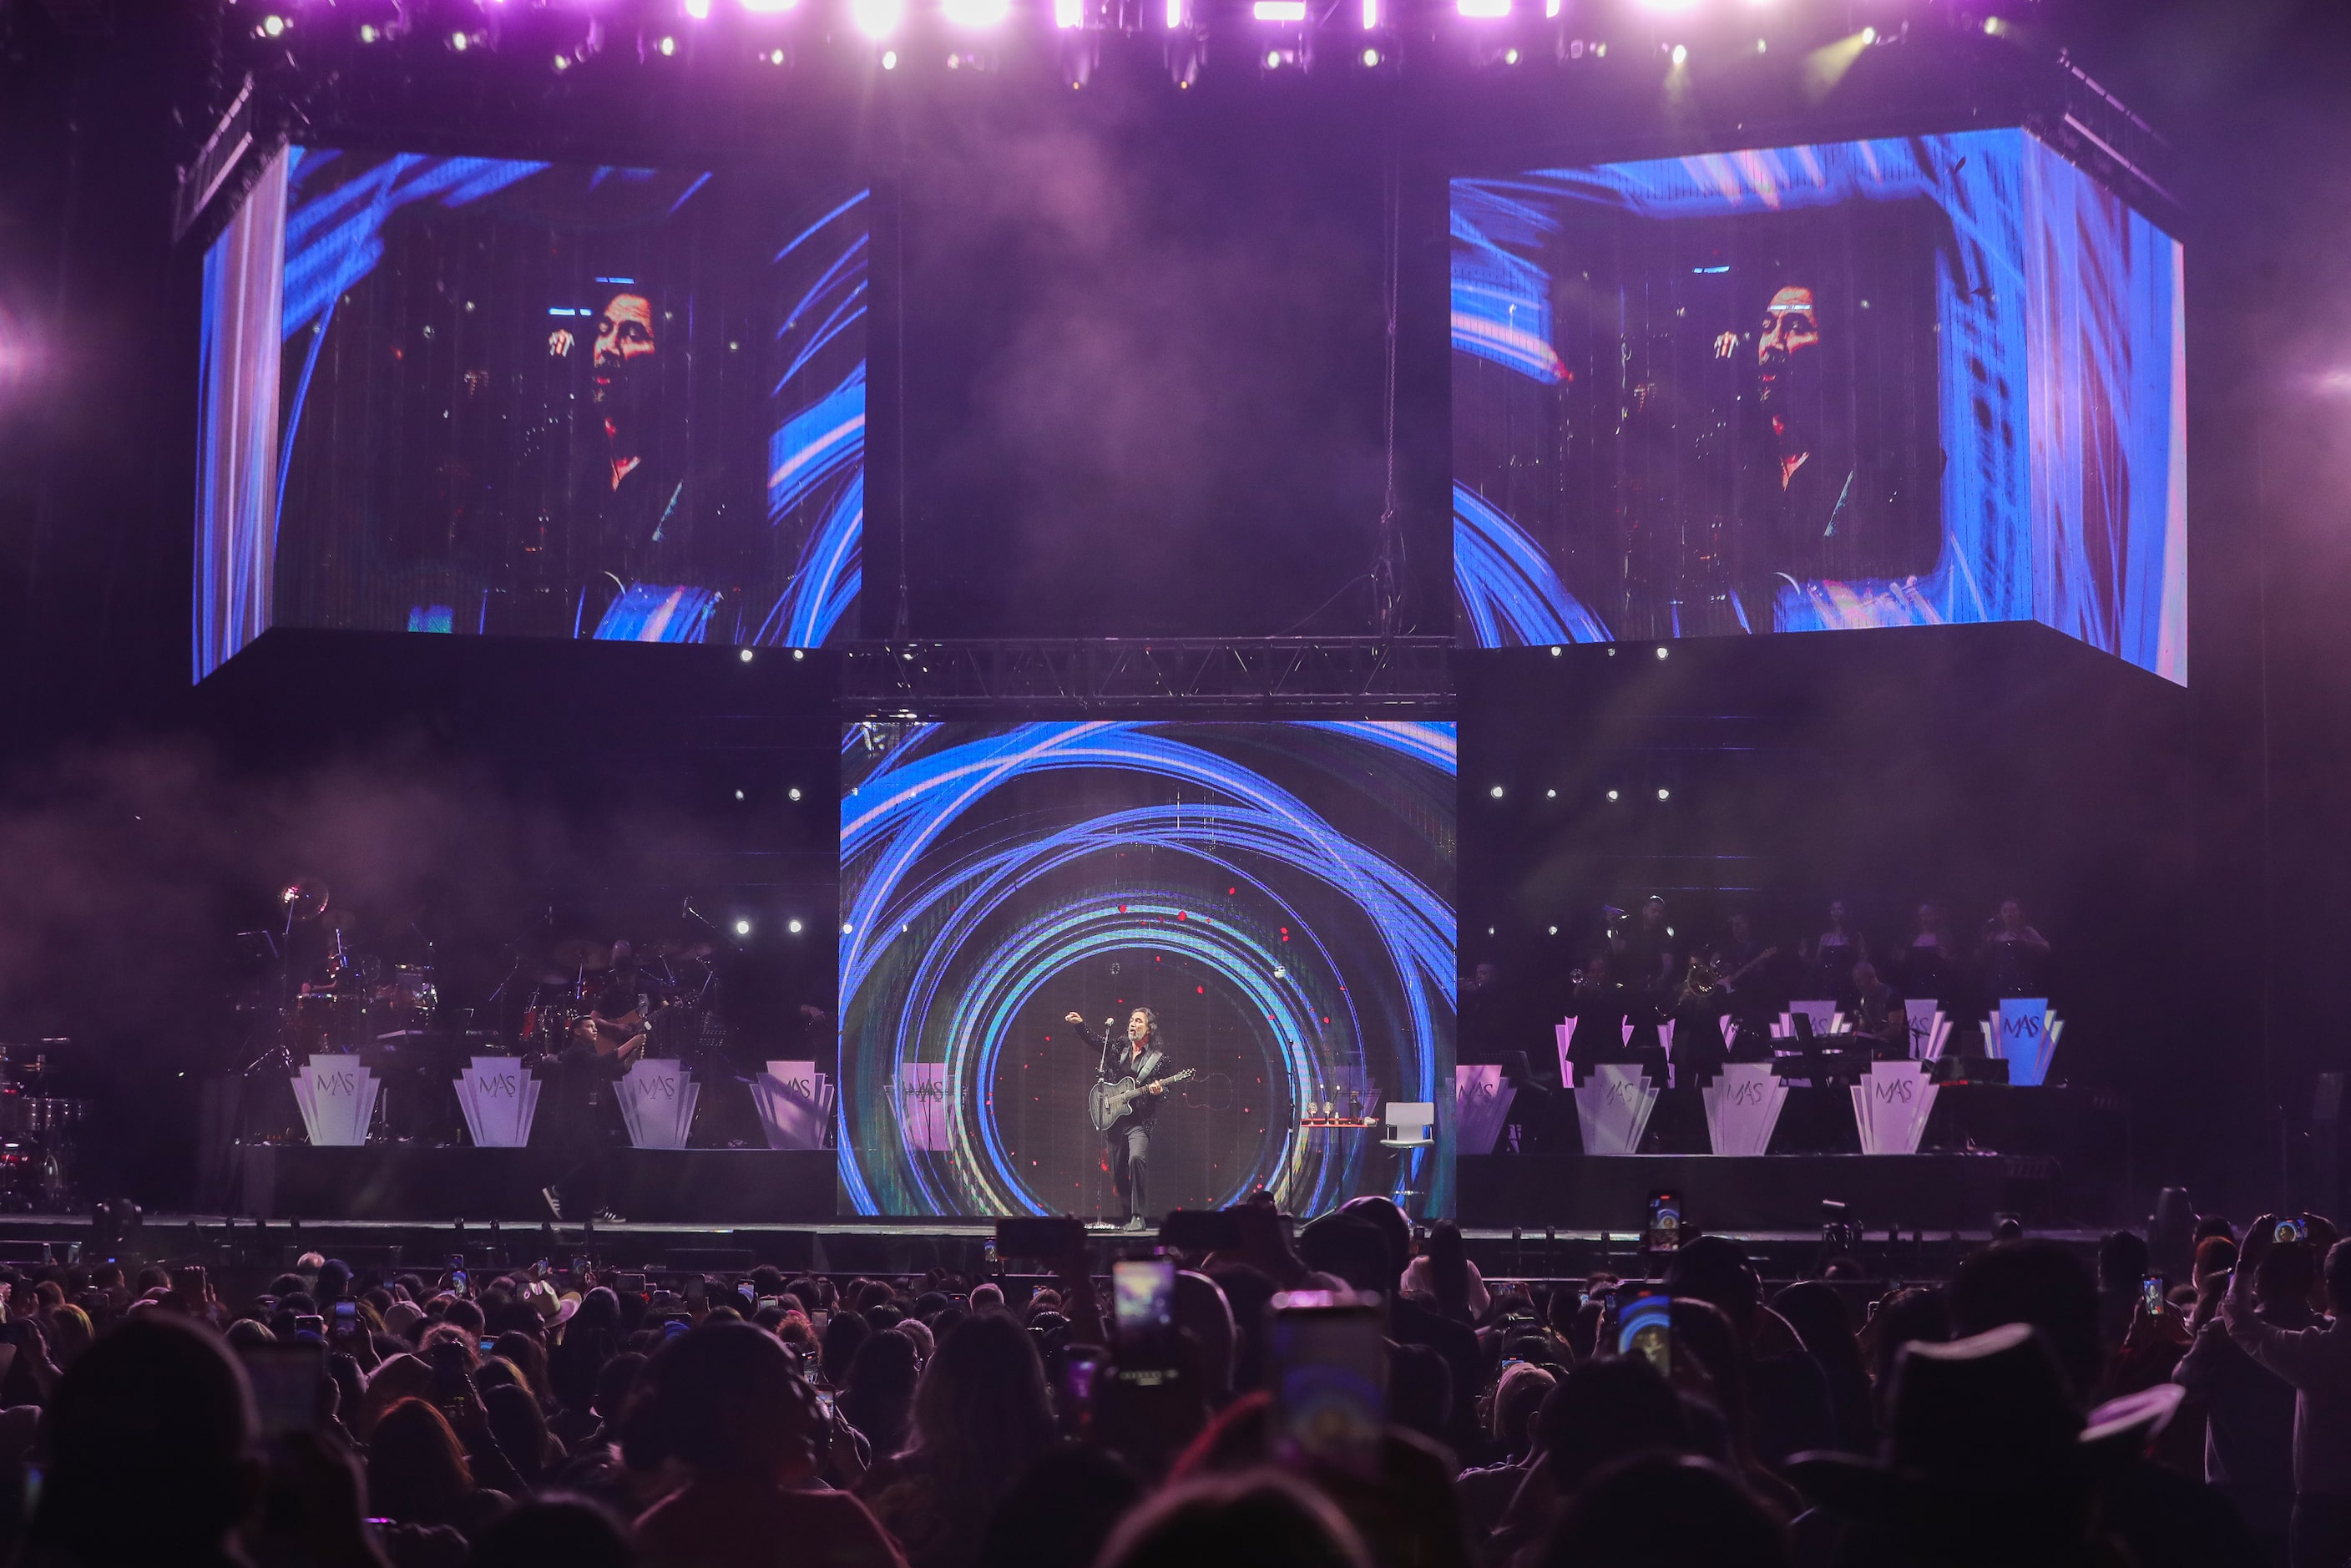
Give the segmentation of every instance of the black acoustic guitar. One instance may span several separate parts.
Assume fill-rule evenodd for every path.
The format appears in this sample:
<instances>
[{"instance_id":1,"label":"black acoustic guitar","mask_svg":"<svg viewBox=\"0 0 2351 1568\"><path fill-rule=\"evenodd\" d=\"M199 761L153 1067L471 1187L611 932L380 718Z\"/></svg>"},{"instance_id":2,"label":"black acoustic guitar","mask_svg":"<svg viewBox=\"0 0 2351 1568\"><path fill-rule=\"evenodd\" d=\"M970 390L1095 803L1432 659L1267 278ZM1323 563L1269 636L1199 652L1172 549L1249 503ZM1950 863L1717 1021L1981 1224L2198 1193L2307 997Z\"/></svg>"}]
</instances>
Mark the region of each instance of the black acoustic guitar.
<instances>
[{"instance_id":1,"label":"black acoustic guitar","mask_svg":"<svg viewBox=\"0 0 2351 1568\"><path fill-rule=\"evenodd\" d=\"M1105 1081L1098 1081L1091 1086L1089 1096L1089 1116L1094 1130L1106 1133L1118 1122L1131 1113L1135 1102L1149 1091L1154 1082L1167 1085L1178 1084L1196 1076L1196 1070L1186 1069L1170 1075L1146 1082L1131 1075L1114 1084Z\"/></svg>"}]
</instances>

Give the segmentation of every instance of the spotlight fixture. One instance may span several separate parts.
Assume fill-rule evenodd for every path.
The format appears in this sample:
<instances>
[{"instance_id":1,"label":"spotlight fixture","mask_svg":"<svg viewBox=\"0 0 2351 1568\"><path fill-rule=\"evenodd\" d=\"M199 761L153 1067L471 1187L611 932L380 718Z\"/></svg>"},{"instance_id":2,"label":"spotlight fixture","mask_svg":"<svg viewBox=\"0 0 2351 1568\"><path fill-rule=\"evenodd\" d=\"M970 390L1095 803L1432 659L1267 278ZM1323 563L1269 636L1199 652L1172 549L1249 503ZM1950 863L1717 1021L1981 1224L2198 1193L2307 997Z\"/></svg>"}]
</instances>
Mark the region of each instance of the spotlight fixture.
<instances>
[{"instance_id":1,"label":"spotlight fixture","mask_svg":"<svg viewBox=\"0 0 2351 1568\"><path fill-rule=\"evenodd\" d=\"M1619 790L1612 789L1606 791L1606 799L1612 802L1619 800Z\"/></svg>"},{"instance_id":2,"label":"spotlight fixture","mask_svg":"<svg viewBox=\"0 0 2351 1568\"><path fill-rule=\"evenodd\" d=\"M1878 36L1874 26L1865 26L1861 31L1860 37L1861 43L1865 47L1874 45L1877 40Z\"/></svg>"},{"instance_id":3,"label":"spotlight fixture","mask_svg":"<svg viewBox=\"0 0 2351 1568\"><path fill-rule=\"evenodd\" d=\"M904 19L904 0L852 0L852 18L858 30L870 38L879 40L895 32ZM893 64L895 57L884 57Z\"/></svg>"},{"instance_id":4,"label":"spotlight fixture","mask_svg":"<svg viewBox=\"0 0 2351 1568\"><path fill-rule=\"evenodd\" d=\"M1305 0L1254 0L1252 14L1254 19L1261 23L1302 24L1307 20L1308 7Z\"/></svg>"},{"instance_id":5,"label":"spotlight fixture","mask_svg":"<svg viewBox=\"0 0 2351 1568\"><path fill-rule=\"evenodd\" d=\"M894 49L883 52L881 60L881 68L886 71L893 71L897 68L898 57Z\"/></svg>"},{"instance_id":6,"label":"spotlight fixture","mask_svg":"<svg viewBox=\"0 0 2351 1568\"><path fill-rule=\"evenodd\" d=\"M788 789L788 800L794 802L799 801L802 797L802 790L798 787L792 787Z\"/></svg>"},{"instance_id":7,"label":"spotlight fixture","mask_svg":"<svg viewBox=\"0 0 2351 1568\"><path fill-rule=\"evenodd\" d=\"M1688 57L1687 45L1676 44L1672 48L1670 57L1672 65L1677 68L1686 66Z\"/></svg>"},{"instance_id":8,"label":"spotlight fixture","mask_svg":"<svg viewBox=\"0 0 2351 1568\"><path fill-rule=\"evenodd\" d=\"M742 801L747 798L744 790L740 789L737 789L734 792L734 799L737 801Z\"/></svg>"},{"instance_id":9,"label":"spotlight fixture","mask_svg":"<svg viewBox=\"0 0 2351 1568\"><path fill-rule=\"evenodd\" d=\"M973 29L992 27L1002 23L1008 16L1008 0L944 0L942 10L946 19L957 26Z\"/></svg>"},{"instance_id":10,"label":"spotlight fixture","mask_svg":"<svg viewBox=\"0 0 2351 1568\"><path fill-rule=\"evenodd\" d=\"M788 934L798 935L803 931L803 922L796 917L788 921L787 926Z\"/></svg>"},{"instance_id":11,"label":"spotlight fixture","mask_svg":"<svg viewBox=\"0 0 2351 1568\"><path fill-rule=\"evenodd\" d=\"M735 935L738 936L747 936L750 935L752 930L752 923L747 919L739 918L734 922L733 928Z\"/></svg>"},{"instance_id":12,"label":"spotlight fixture","mask_svg":"<svg viewBox=\"0 0 2351 1568\"><path fill-rule=\"evenodd\" d=\"M848 922L843 922L841 926L841 935L847 936L853 934L853 925Z\"/></svg>"},{"instance_id":13,"label":"spotlight fixture","mask_svg":"<svg viewBox=\"0 0 2351 1568\"><path fill-rule=\"evenodd\" d=\"M738 655L739 661L744 664L748 664L754 661L755 655L754 650L746 646L740 650ZM561 62L561 57L559 56L559 66Z\"/></svg>"},{"instance_id":14,"label":"spotlight fixture","mask_svg":"<svg viewBox=\"0 0 2351 1568\"><path fill-rule=\"evenodd\" d=\"M1458 15L1466 19L1487 20L1507 18L1511 13L1510 0L1456 0Z\"/></svg>"},{"instance_id":15,"label":"spotlight fixture","mask_svg":"<svg viewBox=\"0 0 2351 1568\"><path fill-rule=\"evenodd\" d=\"M1498 784L1491 787L1489 790L1490 797L1497 800L1502 799L1504 795L1504 788Z\"/></svg>"},{"instance_id":16,"label":"spotlight fixture","mask_svg":"<svg viewBox=\"0 0 2351 1568\"><path fill-rule=\"evenodd\" d=\"M1668 789L1661 788L1656 790L1656 798L1661 802L1669 800L1670 792Z\"/></svg>"},{"instance_id":17,"label":"spotlight fixture","mask_svg":"<svg viewBox=\"0 0 2351 1568\"><path fill-rule=\"evenodd\" d=\"M696 21L707 20L711 13L711 0L683 0L682 11L690 19Z\"/></svg>"},{"instance_id":18,"label":"spotlight fixture","mask_svg":"<svg viewBox=\"0 0 2351 1568\"><path fill-rule=\"evenodd\" d=\"M1659 646L1656 651L1656 657L1660 660L1666 660L1669 655L1669 649L1664 646Z\"/></svg>"},{"instance_id":19,"label":"spotlight fixture","mask_svg":"<svg viewBox=\"0 0 2351 1568\"><path fill-rule=\"evenodd\" d=\"M1555 800L1557 797L1557 791L1555 788L1547 789L1545 798L1548 800Z\"/></svg>"}]
</instances>

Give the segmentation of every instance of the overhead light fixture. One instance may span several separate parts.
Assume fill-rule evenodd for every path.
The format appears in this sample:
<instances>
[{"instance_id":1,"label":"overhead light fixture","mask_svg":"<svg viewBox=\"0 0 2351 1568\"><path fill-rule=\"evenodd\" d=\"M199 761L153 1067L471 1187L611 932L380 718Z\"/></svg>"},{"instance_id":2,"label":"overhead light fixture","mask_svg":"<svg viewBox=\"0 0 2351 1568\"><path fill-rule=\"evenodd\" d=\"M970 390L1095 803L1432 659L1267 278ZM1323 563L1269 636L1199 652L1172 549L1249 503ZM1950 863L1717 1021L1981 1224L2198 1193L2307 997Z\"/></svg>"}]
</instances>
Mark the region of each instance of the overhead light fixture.
<instances>
[{"instance_id":1,"label":"overhead light fixture","mask_svg":"<svg viewBox=\"0 0 2351 1568\"><path fill-rule=\"evenodd\" d=\"M1485 20L1507 18L1511 13L1510 0L1457 0L1457 10L1461 18Z\"/></svg>"},{"instance_id":2,"label":"overhead light fixture","mask_svg":"<svg viewBox=\"0 0 2351 1568\"><path fill-rule=\"evenodd\" d=\"M733 928L735 934L738 936L748 936L753 929L750 920L738 918L734 924Z\"/></svg>"},{"instance_id":3,"label":"overhead light fixture","mask_svg":"<svg viewBox=\"0 0 2351 1568\"><path fill-rule=\"evenodd\" d=\"M1252 13L1254 19L1261 23L1303 24L1308 16L1307 0L1254 0Z\"/></svg>"},{"instance_id":4,"label":"overhead light fixture","mask_svg":"<svg viewBox=\"0 0 2351 1568\"><path fill-rule=\"evenodd\" d=\"M904 0L852 0L852 18L858 30L870 38L880 39L895 32L904 19Z\"/></svg>"},{"instance_id":5,"label":"overhead light fixture","mask_svg":"<svg viewBox=\"0 0 2351 1568\"><path fill-rule=\"evenodd\" d=\"M1000 25L1008 16L1008 0L943 0L943 14L951 24L967 28L986 28Z\"/></svg>"}]
</instances>

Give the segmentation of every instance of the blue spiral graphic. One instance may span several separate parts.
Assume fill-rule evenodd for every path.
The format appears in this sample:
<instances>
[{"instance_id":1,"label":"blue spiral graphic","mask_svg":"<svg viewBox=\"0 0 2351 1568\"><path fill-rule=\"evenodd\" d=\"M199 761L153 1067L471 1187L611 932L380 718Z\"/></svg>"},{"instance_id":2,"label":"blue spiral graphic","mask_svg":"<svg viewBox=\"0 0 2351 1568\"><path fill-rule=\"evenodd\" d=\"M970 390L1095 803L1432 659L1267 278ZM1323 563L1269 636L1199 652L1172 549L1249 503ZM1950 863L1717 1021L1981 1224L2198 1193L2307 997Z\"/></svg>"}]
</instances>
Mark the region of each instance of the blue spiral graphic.
<instances>
[{"instance_id":1,"label":"blue spiral graphic","mask_svg":"<svg viewBox=\"0 0 2351 1568\"><path fill-rule=\"evenodd\" d=\"M844 745L841 1178L859 1214L954 1215L1047 1212L1050 1207L1025 1183L989 1094L1018 1012L1074 964L1144 946L1212 972L1238 1003L1292 1107L1353 1061L1390 1101L1433 1101L1450 1112L1455 936L1451 893L1455 734L1444 724L1103 724L852 726ZM1390 1185L1385 1162L1364 1140L1306 1139L1292 1114L1226 1178L1225 1203L1262 1184L1301 1213ZM894 1090L920 1065L945 1086L945 1148L908 1130ZM1440 1154L1409 1174L1430 1213L1450 1205L1450 1160ZM1136 878L1134 853L1147 851L1152 876Z\"/></svg>"}]
</instances>

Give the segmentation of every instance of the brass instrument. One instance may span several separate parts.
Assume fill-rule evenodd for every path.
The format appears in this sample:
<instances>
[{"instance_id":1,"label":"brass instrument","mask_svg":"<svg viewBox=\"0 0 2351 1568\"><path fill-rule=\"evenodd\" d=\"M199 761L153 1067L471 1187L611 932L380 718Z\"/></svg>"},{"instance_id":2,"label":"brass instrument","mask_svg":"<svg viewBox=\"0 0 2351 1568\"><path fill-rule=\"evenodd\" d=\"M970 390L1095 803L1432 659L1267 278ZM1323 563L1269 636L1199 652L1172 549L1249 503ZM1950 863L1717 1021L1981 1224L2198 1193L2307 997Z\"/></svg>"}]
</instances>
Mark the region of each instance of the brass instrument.
<instances>
[{"instance_id":1,"label":"brass instrument","mask_svg":"<svg viewBox=\"0 0 2351 1568\"><path fill-rule=\"evenodd\" d=\"M1693 956L1675 1003L1677 1009L1694 1001L1706 1001L1715 997L1722 987L1715 971L1703 958Z\"/></svg>"}]
</instances>

